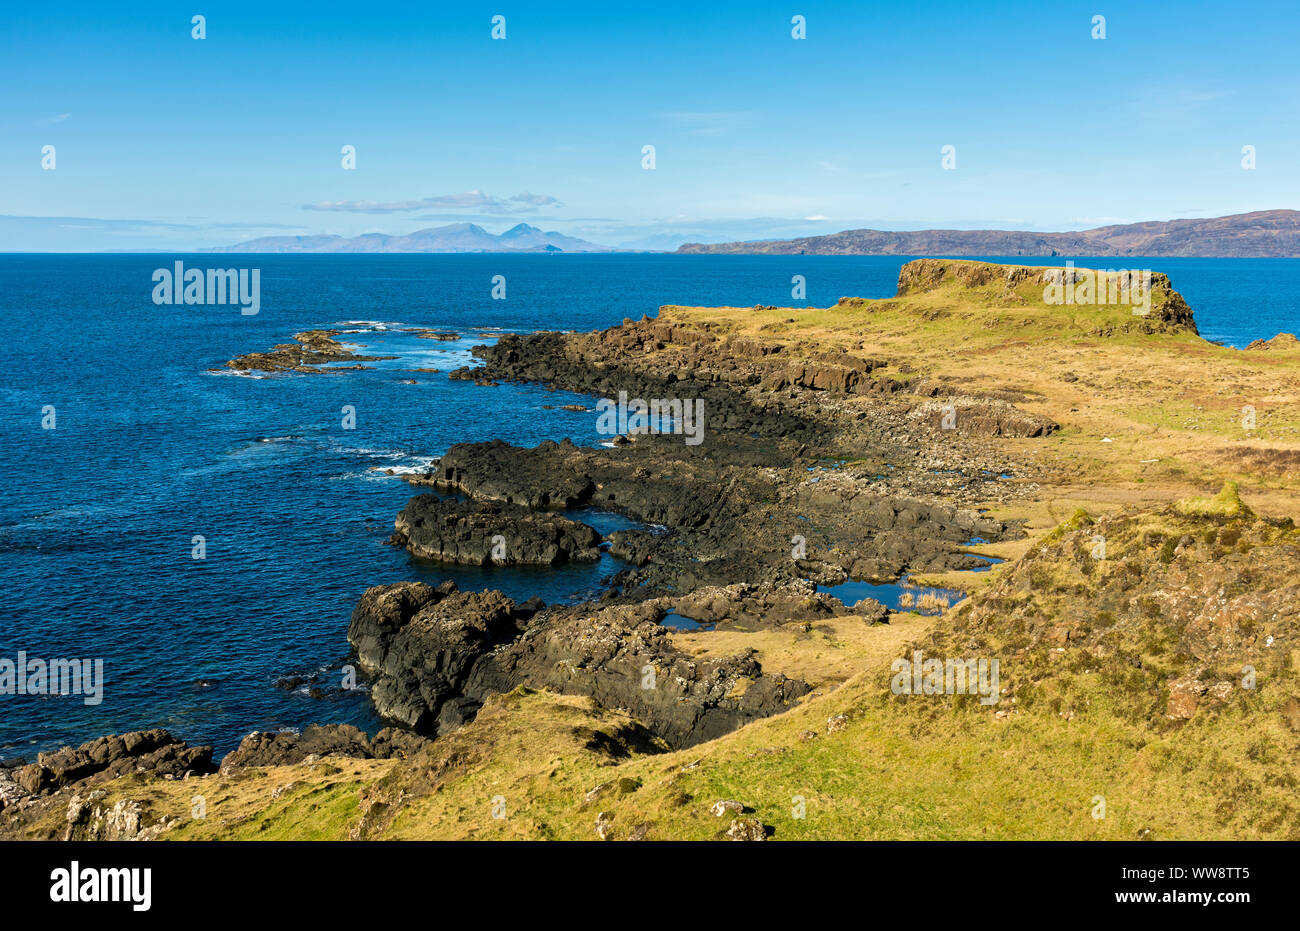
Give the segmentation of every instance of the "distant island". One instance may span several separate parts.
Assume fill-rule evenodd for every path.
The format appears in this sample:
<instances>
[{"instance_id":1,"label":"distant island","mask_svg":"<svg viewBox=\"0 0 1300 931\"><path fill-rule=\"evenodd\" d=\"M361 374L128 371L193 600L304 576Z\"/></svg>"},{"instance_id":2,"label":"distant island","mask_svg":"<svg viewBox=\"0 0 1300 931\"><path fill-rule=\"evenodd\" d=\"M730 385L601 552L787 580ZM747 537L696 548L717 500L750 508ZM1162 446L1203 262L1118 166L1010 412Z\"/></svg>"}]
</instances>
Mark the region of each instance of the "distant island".
<instances>
[{"instance_id":1,"label":"distant island","mask_svg":"<svg viewBox=\"0 0 1300 931\"><path fill-rule=\"evenodd\" d=\"M523 222L500 234L493 234L473 223L457 223L444 226L424 229L405 235L371 233L349 238L335 235L276 236L259 238L236 244L199 250L208 253L403 253L612 252L617 250L556 232L543 231Z\"/></svg>"},{"instance_id":2,"label":"distant island","mask_svg":"<svg viewBox=\"0 0 1300 931\"><path fill-rule=\"evenodd\" d=\"M1300 257L1300 211L1279 209L1207 219L1183 219L1108 226L1076 232L1053 233L989 230L944 230L890 231L860 229L798 239L681 245L678 254L922 255L929 256L1057 256L1262 257Z\"/></svg>"},{"instance_id":3,"label":"distant island","mask_svg":"<svg viewBox=\"0 0 1300 931\"><path fill-rule=\"evenodd\" d=\"M938 229L907 231L859 229L796 239L683 244L675 254L886 255L913 256L1044 256L1263 257L1300 258L1300 210L1277 209L1205 219L1184 219L1105 226L1077 232L1048 232ZM521 223L497 235L473 223L461 222L400 235L370 233L352 237L333 235L272 236L198 250L207 253L598 253L653 250L625 250Z\"/></svg>"}]
</instances>

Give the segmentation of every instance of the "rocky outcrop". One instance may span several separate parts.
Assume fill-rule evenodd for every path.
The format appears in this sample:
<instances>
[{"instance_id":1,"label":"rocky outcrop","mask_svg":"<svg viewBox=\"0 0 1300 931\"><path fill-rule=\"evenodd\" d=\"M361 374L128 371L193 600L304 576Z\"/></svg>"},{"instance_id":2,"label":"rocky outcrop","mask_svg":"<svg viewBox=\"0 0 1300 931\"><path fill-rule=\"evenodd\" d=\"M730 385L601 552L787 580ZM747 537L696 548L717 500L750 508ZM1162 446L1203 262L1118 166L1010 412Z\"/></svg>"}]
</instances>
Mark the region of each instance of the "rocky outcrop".
<instances>
[{"instance_id":1,"label":"rocky outcrop","mask_svg":"<svg viewBox=\"0 0 1300 931\"><path fill-rule=\"evenodd\" d=\"M681 451L688 449L654 437L644 437L620 450L597 450L575 446L569 441L546 441L531 449L498 442L453 445L442 458L436 471L426 476L411 476L408 481L466 494L478 499L516 504L535 509L579 507L589 505L616 511L645 522L680 528L699 528L744 505L721 500L722 489L705 480L674 477L670 464L696 458ZM700 456L699 469L709 470L711 463Z\"/></svg>"},{"instance_id":2,"label":"rocky outcrop","mask_svg":"<svg viewBox=\"0 0 1300 931\"><path fill-rule=\"evenodd\" d=\"M1020 525L986 518L972 510L913 495L890 494L870 476L846 470L793 485L788 472L774 474L751 460L741 445L718 445L713 456L695 459L681 446L653 437L643 437L623 448L595 449L548 441L530 450L499 442L452 446L434 472L407 480L494 501L521 503L535 508L561 502L568 506L599 506L665 529L620 530L610 535L611 553L636 567L632 574L616 581L648 597L670 591L685 593L701 586L725 586L743 580L785 583L809 578L826 582L855 578L894 579L904 572L978 568L984 561L959 550L972 537L994 540L1022 536ZM792 559L792 540L810 537L810 524L830 528L821 540L808 543L806 558ZM958 497L950 482L940 492L948 501Z\"/></svg>"},{"instance_id":3,"label":"rocky outcrop","mask_svg":"<svg viewBox=\"0 0 1300 931\"><path fill-rule=\"evenodd\" d=\"M566 468L566 455L576 449L567 439L561 443L546 441L532 450L511 446L499 440L488 443L454 444L439 461L436 471L425 476L414 476L408 480L415 484L429 484L442 489L464 493L478 499L504 502L534 509L579 507L590 502L595 491L595 483L585 470L576 472Z\"/></svg>"},{"instance_id":4,"label":"rocky outcrop","mask_svg":"<svg viewBox=\"0 0 1300 931\"><path fill-rule=\"evenodd\" d=\"M66 825L61 839L65 841L142 841L153 840L181 822L180 818L162 819L146 825L149 818L140 802L121 798L112 804L107 804L104 790L94 790L87 795L75 794L69 801L65 815Z\"/></svg>"},{"instance_id":5,"label":"rocky outcrop","mask_svg":"<svg viewBox=\"0 0 1300 931\"><path fill-rule=\"evenodd\" d=\"M765 390L752 397L744 389L757 386L773 372L784 372L790 383L811 381L830 389L837 384L856 384L881 363L837 355L822 361L765 354L748 340L730 340L707 327L678 326L647 318L585 335L542 332L529 335L506 334L493 345L473 348L484 365L467 377L538 383L604 398L674 399L703 402L707 437L722 433L759 434L801 445L822 442L829 436L830 420L822 418L815 403L807 403L802 410L768 403Z\"/></svg>"},{"instance_id":6,"label":"rocky outcrop","mask_svg":"<svg viewBox=\"0 0 1300 931\"><path fill-rule=\"evenodd\" d=\"M1294 351L1300 348L1300 342L1295 335L1283 332L1278 334L1271 338L1254 340L1245 347L1249 351L1265 350L1278 351Z\"/></svg>"},{"instance_id":7,"label":"rocky outcrop","mask_svg":"<svg viewBox=\"0 0 1300 931\"><path fill-rule=\"evenodd\" d=\"M787 709L809 689L804 683L764 673L751 652L720 660L697 661L673 647L668 631L654 622L662 611L647 603L594 610L585 607L552 609L539 613L536 605L518 606L499 592L462 593L450 582L436 589L421 583L400 583L368 589L355 610L348 633L362 668L375 679L371 695L379 713L425 734L444 734L472 719L487 695L509 692L520 685L588 696L600 707L625 709L670 746L685 746L719 736L751 720Z\"/></svg>"},{"instance_id":8,"label":"rocky outcrop","mask_svg":"<svg viewBox=\"0 0 1300 931\"><path fill-rule=\"evenodd\" d=\"M456 341L461 339L461 334L455 331L433 330L427 328L415 327L407 328L408 332L412 332L419 338L440 341Z\"/></svg>"},{"instance_id":9,"label":"rocky outcrop","mask_svg":"<svg viewBox=\"0 0 1300 931\"><path fill-rule=\"evenodd\" d=\"M97 738L76 748L66 747L53 752L39 754L36 762L20 768L14 776L16 782L28 793L40 794L78 783L106 781L127 774L141 772L174 777L212 772L212 748L208 746L191 747L165 730L155 729Z\"/></svg>"},{"instance_id":10,"label":"rocky outcrop","mask_svg":"<svg viewBox=\"0 0 1300 931\"><path fill-rule=\"evenodd\" d=\"M435 588L422 583L404 583L367 589L353 613L348 633L362 670L375 679L371 698L379 714L429 736L458 727L475 714L482 696L466 695L466 683L475 663L495 648L515 639L537 606L520 607L500 592L460 592L452 581Z\"/></svg>"},{"instance_id":11,"label":"rocky outcrop","mask_svg":"<svg viewBox=\"0 0 1300 931\"><path fill-rule=\"evenodd\" d=\"M642 530L619 530L609 535L611 555L636 567L643 567L649 563L661 546L661 540L656 534Z\"/></svg>"},{"instance_id":12,"label":"rocky outcrop","mask_svg":"<svg viewBox=\"0 0 1300 931\"><path fill-rule=\"evenodd\" d=\"M246 735L237 748L222 759L220 770L226 772L240 768L291 765L311 759L333 756L363 759L405 758L413 756L428 748L428 741L416 734L395 728L384 728L372 739L366 733L350 724L310 725L299 732L254 732Z\"/></svg>"},{"instance_id":13,"label":"rocky outcrop","mask_svg":"<svg viewBox=\"0 0 1300 931\"><path fill-rule=\"evenodd\" d=\"M1037 309L1052 311L1063 309L1060 305L1045 304L1043 293L1050 284L1073 289L1087 283L1093 297L1079 300L1075 306L1116 306L1126 308L1122 321L1099 325L1090 335L1104 336L1119 332L1164 333L1175 332L1197 333L1192 310L1165 274L1152 272L1149 279L1149 304L1145 313L1127 312L1127 308L1141 302L1140 296L1130 291L1131 277L1115 269L1092 269L1080 267L1049 267L1006 265L966 260L940 259L919 259L907 263L901 268L896 297L900 298L946 287L993 289L993 301L1015 305L1022 302L1016 290L1029 283ZM1062 326L1068 322L1062 316Z\"/></svg>"},{"instance_id":14,"label":"rocky outcrop","mask_svg":"<svg viewBox=\"0 0 1300 931\"><path fill-rule=\"evenodd\" d=\"M588 607L553 609L529 628L519 640L485 658L473 671L468 687L475 693L507 691L516 684L591 697L602 708L623 708L671 747L680 748L712 739L757 719L789 709L810 689L804 682L764 673L752 650L722 659L696 659L673 646L669 631L655 622L658 611L648 604L607 607L594 612Z\"/></svg>"},{"instance_id":15,"label":"rocky outcrop","mask_svg":"<svg viewBox=\"0 0 1300 931\"><path fill-rule=\"evenodd\" d=\"M743 583L701 588L675 601L674 610L679 614L710 625L750 630L794 622L808 622L850 614L863 616L869 624L885 620L887 609L875 600L866 599L849 608L834 597L818 590L815 584L806 580L797 580L783 585Z\"/></svg>"},{"instance_id":16,"label":"rocky outcrop","mask_svg":"<svg viewBox=\"0 0 1300 931\"><path fill-rule=\"evenodd\" d=\"M15 805L21 801L29 797L33 794L16 781L10 770L0 768L0 812L11 806Z\"/></svg>"},{"instance_id":17,"label":"rocky outcrop","mask_svg":"<svg viewBox=\"0 0 1300 931\"><path fill-rule=\"evenodd\" d=\"M287 372L310 374L364 367L359 365L341 366L337 363L349 362L356 363L389 359L396 357L360 355L333 338L343 331L317 329L294 334L295 343L278 344L268 351L247 353L226 362L226 368L242 371Z\"/></svg>"},{"instance_id":18,"label":"rocky outcrop","mask_svg":"<svg viewBox=\"0 0 1300 931\"><path fill-rule=\"evenodd\" d=\"M602 536L591 527L555 514L534 514L521 507L467 502L426 494L414 496L397 516L392 543L403 546L416 557L445 562L472 565L551 565L597 559Z\"/></svg>"},{"instance_id":19,"label":"rocky outcrop","mask_svg":"<svg viewBox=\"0 0 1300 931\"><path fill-rule=\"evenodd\" d=\"M908 418L923 423L937 431L979 436L1044 437L1058 429L1058 425L1049 418L1021 410L1004 400L957 396L941 400L924 401L912 409Z\"/></svg>"}]
</instances>

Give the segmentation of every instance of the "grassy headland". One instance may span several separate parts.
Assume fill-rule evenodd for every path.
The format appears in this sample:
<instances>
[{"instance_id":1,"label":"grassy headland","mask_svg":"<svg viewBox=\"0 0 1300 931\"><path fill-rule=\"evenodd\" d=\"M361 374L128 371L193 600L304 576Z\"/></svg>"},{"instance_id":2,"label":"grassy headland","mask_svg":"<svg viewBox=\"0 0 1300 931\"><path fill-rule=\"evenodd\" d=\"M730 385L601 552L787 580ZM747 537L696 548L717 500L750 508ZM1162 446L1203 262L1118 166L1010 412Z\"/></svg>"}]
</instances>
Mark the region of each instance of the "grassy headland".
<instances>
[{"instance_id":1,"label":"grassy headland","mask_svg":"<svg viewBox=\"0 0 1300 931\"><path fill-rule=\"evenodd\" d=\"M1285 338L1239 351L1200 339L1183 300L1164 276L1154 278L1150 313L1134 316L1132 306L1047 304L1041 269L924 259L905 266L896 298L842 300L830 308L664 307L655 321L626 324L640 367L724 381L768 404L812 403L844 423L884 424L902 447L917 446L917 483L933 478L932 461L1003 464L1011 478L962 488L968 505L1005 521L1024 521L1026 536L967 548L1007 560L988 571L927 571L922 582L957 586L972 595L937 618L893 611L883 624L848 616L671 635L676 648L701 659L753 649L764 670L805 680L813 689L792 709L683 750L645 743L633 719L583 696L525 687L488 699L473 721L395 759L324 757L173 780L140 773L103 782L97 805L137 804L144 822L173 822L162 838L416 838L707 839L725 836L734 820L753 820L773 839L1047 839L1300 838L1300 535L1289 519L1300 513L1300 346ZM892 663L916 650L930 657L994 657L1000 661L999 700L990 706L969 695L899 695L891 687ZM7 834L61 836L67 799L5 810ZM972 432L928 429L945 404L982 425ZM866 442L838 462L886 468ZM802 462L781 479L793 494L811 494ZM589 362L593 346L578 341L565 350ZM741 803L742 811L709 812L722 799ZM206 817L190 816L194 796L205 798Z\"/></svg>"}]
</instances>

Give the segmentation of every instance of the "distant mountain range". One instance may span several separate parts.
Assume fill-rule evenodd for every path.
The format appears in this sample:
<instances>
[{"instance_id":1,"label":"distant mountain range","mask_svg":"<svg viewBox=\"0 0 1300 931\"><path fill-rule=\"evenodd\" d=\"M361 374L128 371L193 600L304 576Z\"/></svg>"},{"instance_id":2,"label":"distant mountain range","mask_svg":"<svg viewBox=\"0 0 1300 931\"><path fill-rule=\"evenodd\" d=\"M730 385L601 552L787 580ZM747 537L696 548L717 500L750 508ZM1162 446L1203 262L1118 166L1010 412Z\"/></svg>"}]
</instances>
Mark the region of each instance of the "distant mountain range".
<instances>
[{"instance_id":1,"label":"distant mountain range","mask_svg":"<svg viewBox=\"0 0 1300 931\"><path fill-rule=\"evenodd\" d=\"M415 253L530 252L611 252L616 250L555 232L545 232L523 222L500 234L493 234L473 223L457 223L439 227L423 229L406 235L366 234L350 238L332 235L284 236L265 237L231 245L200 250L211 253Z\"/></svg>"},{"instance_id":2,"label":"distant mountain range","mask_svg":"<svg viewBox=\"0 0 1300 931\"><path fill-rule=\"evenodd\" d=\"M948 230L888 231L861 229L797 239L711 244L690 243L680 246L677 253L963 256L1053 256L1264 257L1300 257L1300 210L1268 210L1209 219L1186 219L1107 226L1078 232L1052 233L988 230Z\"/></svg>"}]
</instances>

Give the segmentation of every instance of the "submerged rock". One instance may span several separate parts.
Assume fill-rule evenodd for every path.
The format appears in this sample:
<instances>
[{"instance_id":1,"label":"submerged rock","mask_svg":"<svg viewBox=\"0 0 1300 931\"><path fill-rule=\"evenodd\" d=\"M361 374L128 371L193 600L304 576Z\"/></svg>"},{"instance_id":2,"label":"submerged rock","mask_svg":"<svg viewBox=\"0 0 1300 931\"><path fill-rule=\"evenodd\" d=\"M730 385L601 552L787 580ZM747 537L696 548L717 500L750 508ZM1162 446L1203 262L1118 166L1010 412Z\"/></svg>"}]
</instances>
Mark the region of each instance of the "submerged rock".
<instances>
[{"instance_id":1,"label":"submerged rock","mask_svg":"<svg viewBox=\"0 0 1300 931\"><path fill-rule=\"evenodd\" d=\"M279 344L267 351L250 353L236 357L225 364L227 368L241 371L292 372L302 374L314 374L339 369L336 363L375 361L397 358L392 356L370 356L358 354L333 338L342 330L332 329L316 329L294 334L294 343ZM361 366L348 366L354 369Z\"/></svg>"}]
</instances>

